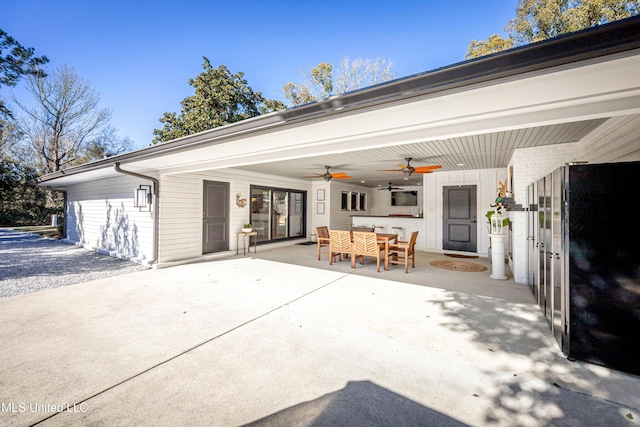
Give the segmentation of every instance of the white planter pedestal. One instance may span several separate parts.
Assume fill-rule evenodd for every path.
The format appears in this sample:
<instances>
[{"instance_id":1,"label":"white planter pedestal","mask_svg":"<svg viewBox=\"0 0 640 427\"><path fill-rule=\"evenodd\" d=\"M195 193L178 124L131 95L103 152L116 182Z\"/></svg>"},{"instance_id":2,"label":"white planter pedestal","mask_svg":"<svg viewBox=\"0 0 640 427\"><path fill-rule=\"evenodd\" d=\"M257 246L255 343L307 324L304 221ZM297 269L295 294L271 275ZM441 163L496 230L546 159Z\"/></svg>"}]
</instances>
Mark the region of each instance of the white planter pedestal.
<instances>
[{"instance_id":1,"label":"white planter pedestal","mask_svg":"<svg viewBox=\"0 0 640 427\"><path fill-rule=\"evenodd\" d=\"M504 248L504 242L505 234L490 234L491 242L492 268L492 274L489 276L493 279L500 280L507 280L508 278L505 273Z\"/></svg>"}]
</instances>

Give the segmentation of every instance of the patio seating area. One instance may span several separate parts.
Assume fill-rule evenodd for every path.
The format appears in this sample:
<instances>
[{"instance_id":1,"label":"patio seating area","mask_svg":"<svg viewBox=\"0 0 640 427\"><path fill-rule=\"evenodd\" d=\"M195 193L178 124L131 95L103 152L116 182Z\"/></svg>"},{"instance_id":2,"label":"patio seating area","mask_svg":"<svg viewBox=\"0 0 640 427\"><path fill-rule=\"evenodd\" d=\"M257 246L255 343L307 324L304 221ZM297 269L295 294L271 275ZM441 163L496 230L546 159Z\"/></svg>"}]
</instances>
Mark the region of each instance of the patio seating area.
<instances>
[{"instance_id":1,"label":"patio seating area","mask_svg":"<svg viewBox=\"0 0 640 427\"><path fill-rule=\"evenodd\" d=\"M383 263L385 272L389 269L389 264L402 264L405 268L405 274L409 272L409 260L411 260L412 268L415 268L415 248L418 231L412 232L409 241L398 241L399 234L395 233L376 232L374 227L369 228L361 227L352 227L350 231L344 230L330 230L325 226L317 227L317 258L321 261L321 254L326 253L329 257L329 264L333 266L334 260L351 259L351 268L355 268L356 261L359 260L362 265L366 256L376 258L376 271L380 273L380 264ZM326 246L330 247L328 251L322 251Z\"/></svg>"}]
</instances>

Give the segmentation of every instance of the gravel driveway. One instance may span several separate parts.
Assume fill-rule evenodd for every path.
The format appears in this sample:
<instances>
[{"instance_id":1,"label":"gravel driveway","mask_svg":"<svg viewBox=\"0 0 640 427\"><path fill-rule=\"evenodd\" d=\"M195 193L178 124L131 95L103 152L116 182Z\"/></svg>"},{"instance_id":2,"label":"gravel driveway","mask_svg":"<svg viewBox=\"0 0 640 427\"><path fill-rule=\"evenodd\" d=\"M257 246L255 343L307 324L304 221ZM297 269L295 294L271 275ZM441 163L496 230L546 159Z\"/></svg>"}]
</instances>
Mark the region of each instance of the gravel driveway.
<instances>
[{"instance_id":1,"label":"gravel driveway","mask_svg":"<svg viewBox=\"0 0 640 427\"><path fill-rule=\"evenodd\" d=\"M0 298L9 297L32 292L90 281L94 280L149 269L142 265L101 254L90 250L63 243L57 240L40 238L39 236L0 227Z\"/></svg>"}]
</instances>

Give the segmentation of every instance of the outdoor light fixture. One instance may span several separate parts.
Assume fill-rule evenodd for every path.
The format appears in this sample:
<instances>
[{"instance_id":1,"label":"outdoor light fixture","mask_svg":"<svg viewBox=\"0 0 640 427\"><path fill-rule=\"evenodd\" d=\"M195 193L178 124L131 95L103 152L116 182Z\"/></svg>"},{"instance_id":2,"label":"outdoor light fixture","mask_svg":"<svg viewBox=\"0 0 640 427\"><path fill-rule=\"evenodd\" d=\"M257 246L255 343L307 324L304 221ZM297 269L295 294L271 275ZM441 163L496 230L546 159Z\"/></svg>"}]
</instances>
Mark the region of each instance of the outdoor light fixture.
<instances>
[{"instance_id":1,"label":"outdoor light fixture","mask_svg":"<svg viewBox=\"0 0 640 427\"><path fill-rule=\"evenodd\" d=\"M241 193L237 193L236 196L236 206L243 208L246 206L247 202L246 198L240 199L241 195Z\"/></svg>"},{"instance_id":2,"label":"outdoor light fixture","mask_svg":"<svg viewBox=\"0 0 640 427\"><path fill-rule=\"evenodd\" d=\"M150 211L151 203L152 202L151 187L150 185L139 185L139 188L134 190L134 207L140 208L140 211L146 210Z\"/></svg>"}]
</instances>

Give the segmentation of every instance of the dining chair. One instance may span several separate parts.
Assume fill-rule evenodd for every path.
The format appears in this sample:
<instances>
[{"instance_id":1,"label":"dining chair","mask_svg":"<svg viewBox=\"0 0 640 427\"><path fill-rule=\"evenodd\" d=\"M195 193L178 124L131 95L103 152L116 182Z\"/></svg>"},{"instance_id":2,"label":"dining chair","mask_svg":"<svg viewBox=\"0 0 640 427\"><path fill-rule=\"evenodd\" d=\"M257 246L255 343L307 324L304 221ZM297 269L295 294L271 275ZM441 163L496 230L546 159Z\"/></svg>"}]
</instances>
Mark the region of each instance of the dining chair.
<instances>
[{"instance_id":1,"label":"dining chair","mask_svg":"<svg viewBox=\"0 0 640 427\"><path fill-rule=\"evenodd\" d=\"M419 231L415 231L411 233L410 241L406 242L399 242L389 245L389 258L388 262L391 264L404 264L405 268L405 273L408 273L409 260L412 260L412 268L415 268L415 245Z\"/></svg>"},{"instance_id":2,"label":"dining chair","mask_svg":"<svg viewBox=\"0 0 640 427\"><path fill-rule=\"evenodd\" d=\"M335 230L330 230L330 265L332 265L334 258L338 257L341 262L342 258L343 253L346 259L352 252L351 234L349 231Z\"/></svg>"},{"instance_id":3,"label":"dining chair","mask_svg":"<svg viewBox=\"0 0 640 427\"><path fill-rule=\"evenodd\" d=\"M329 248L330 244L330 234L327 226L320 226L316 227L317 233L318 255L318 260L322 259L321 258L321 254L326 254L330 255L330 250L322 251L322 248L325 247Z\"/></svg>"},{"instance_id":4,"label":"dining chair","mask_svg":"<svg viewBox=\"0 0 640 427\"><path fill-rule=\"evenodd\" d=\"M362 265L364 262L364 257L367 256L376 258L377 262L377 272L380 272L381 251L384 251L384 244L378 243L377 237L375 232L369 232L353 231L353 250L351 263L353 268L355 268L355 264L356 258L360 258Z\"/></svg>"}]
</instances>

